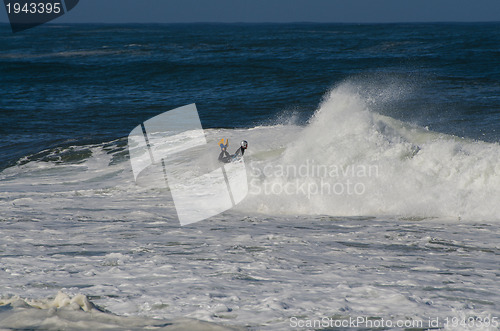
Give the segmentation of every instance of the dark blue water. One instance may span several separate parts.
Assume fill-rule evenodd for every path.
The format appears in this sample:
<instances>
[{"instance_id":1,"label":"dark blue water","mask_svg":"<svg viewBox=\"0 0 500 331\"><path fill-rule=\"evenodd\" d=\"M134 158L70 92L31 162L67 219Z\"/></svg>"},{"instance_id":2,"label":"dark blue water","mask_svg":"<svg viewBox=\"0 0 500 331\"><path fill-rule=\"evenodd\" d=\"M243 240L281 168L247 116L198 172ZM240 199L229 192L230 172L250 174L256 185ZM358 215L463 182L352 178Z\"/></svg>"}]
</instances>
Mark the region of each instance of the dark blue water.
<instances>
[{"instance_id":1,"label":"dark blue water","mask_svg":"<svg viewBox=\"0 0 500 331\"><path fill-rule=\"evenodd\" d=\"M169 25L46 25L13 35L8 25L0 25L0 169L16 162L19 158L49 148L62 146L105 142L124 137L139 123L164 111L190 103L196 103L204 127L249 127L282 121L293 114L301 122L305 122L318 106L326 92L337 84L350 80L363 93L378 100L371 105L375 111L437 131L474 139L495 142L500 141L500 23L482 24L380 24L376 25L326 24L191 24Z\"/></svg>"}]
</instances>

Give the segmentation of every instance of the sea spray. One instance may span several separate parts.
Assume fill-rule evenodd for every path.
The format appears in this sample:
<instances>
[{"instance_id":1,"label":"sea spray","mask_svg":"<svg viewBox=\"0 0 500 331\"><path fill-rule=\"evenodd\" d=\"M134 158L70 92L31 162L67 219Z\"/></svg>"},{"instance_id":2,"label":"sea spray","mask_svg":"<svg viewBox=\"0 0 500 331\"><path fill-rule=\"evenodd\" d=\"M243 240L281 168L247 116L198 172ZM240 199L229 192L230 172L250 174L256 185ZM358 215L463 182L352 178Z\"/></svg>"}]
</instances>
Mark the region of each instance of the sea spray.
<instances>
[{"instance_id":1,"label":"sea spray","mask_svg":"<svg viewBox=\"0 0 500 331\"><path fill-rule=\"evenodd\" d=\"M251 166L253 192L247 204L266 213L321 214L349 216L366 215L398 215L408 217L450 217L458 219L493 219L500 214L500 206L492 196L500 196L500 146L495 143L477 142L448 135L440 134L381 115L371 109L374 103L372 95L369 101L352 82L346 82L331 90L305 127L299 133L289 137L289 141L284 151L278 159L253 162ZM357 185L359 194L349 194L346 184ZM377 169L362 176L355 169ZM335 189L325 190L326 185ZM343 184L344 190L338 189Z\"/></svg>"}]
</instances>

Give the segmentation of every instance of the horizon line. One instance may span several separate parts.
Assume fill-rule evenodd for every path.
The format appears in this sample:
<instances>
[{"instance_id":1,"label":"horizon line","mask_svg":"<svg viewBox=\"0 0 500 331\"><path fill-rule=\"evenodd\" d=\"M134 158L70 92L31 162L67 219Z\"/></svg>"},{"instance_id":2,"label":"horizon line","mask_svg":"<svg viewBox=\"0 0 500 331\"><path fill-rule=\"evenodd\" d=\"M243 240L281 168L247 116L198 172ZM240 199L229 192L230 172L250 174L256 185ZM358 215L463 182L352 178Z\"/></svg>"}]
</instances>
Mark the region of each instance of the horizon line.
<instances>
[{"instance_id":1,"label":"horizon line","mask_svg":"<svg viewBox=\"0 0 500 331\"><path fill-rule=\"evenodd\" d=\"M228 24L226 25L245 24L253 25L262 24L275 24L277 25L294 24L368 24L372 25L379 24L433 24L466 24L489 23L500 23L500 20L470 21L457 21L459 20L441 21L438 20L434 21L399 21L377 22L376 21L370 22L359 22L353 21L339 22L317 21L297 21L281 22L265 21L261 22L245 21L234 21L230 22L218 21L204 21L182 22L63 22L59 23L55 22L47 22L42 25L67 25L90 24L115 25L129 24L140 25L154 24L157 25L171 25L176 24L180 25L185 24ZM10 24L10 21L0 21L0 24Z\"/></svg>"}]
</instances>

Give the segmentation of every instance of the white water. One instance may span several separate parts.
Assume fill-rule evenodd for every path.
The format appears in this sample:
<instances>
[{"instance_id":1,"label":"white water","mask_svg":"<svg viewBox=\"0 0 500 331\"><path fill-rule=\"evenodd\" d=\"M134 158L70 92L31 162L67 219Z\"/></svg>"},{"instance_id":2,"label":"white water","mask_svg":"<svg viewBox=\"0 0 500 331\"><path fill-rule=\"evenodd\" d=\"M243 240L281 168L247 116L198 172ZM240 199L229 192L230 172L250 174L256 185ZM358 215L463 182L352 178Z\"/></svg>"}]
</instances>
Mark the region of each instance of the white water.
<instances>
[{"instance_id":1,"label":"white water","mask_svg":"<svg viewBox=\"0 0 500 331\"><path fill-rule=\"evenodd\" d=\"M500 217L500 145L481 142L475 142L435 133L405 124L370 111L364 99L354 91L353 85L345 84L333 90L319 108L307 127L299 132L290 134L284 153L277 159L251 163L254 169L251 173L260 177L255 183L253 192L262 195L252 200L252 207L273 214L320 214L353 216L362 215L395 215L411 217L449 217L457 219L498 221ZM310 194L289 194L284 190L295 193L300 185L311 187ZM347 180L351 183L351 195L347 190ZM268 188L266 195L263 186ZM356 183L358 190L354 191Z\"/></svg>"},{"instance_id":2,"label":"white water","mask_svg":"<svg viewBox=\"0 0 500 331\"><path fill-rule=\"evenodd\" d=\"M171 322L181 328L208 328L200 320L220 325L280 330L290 328L290 318L299 317L304 319L369 317L408 321L438 318L442 327L446 317L485 319L499 316L498 258L500 254L500 181L500 147L496 144L469 141L426 131L371 112L363 98L347 84L331 92L307 126L283 125L236 130L206 130L208 147L185 161L186 171L201 174L217 166L218 138L229 137L231 150L242 137L251 143L245 157L252 193L236 208L213 218L184 227L179 226L169 190L145 177L136 185L128 160L120 156L122 141L102 145L74 147L73 151L89 151L91 156L76 162L33 160L0 172L0 328L28 328L38 324L54 328L81 325L82 329L93 327L164 327ZM365 192L361 195L264 193L263 188L271 183L283 188L285 184L345 183L347 179L364 184ZM341 172L339 176L279 175L271 171L298 168L308 162L317 166L328 165ZM342 171L376 165L378 172L365 176Z\"/></svg>"},{"instance_id":3,"label":"white water","mask_svg":"<svg viewBox=\"0 0 500 331\"><path fill-rule=\"evenodd\" d=\"M0 311L0 319L2 328L17 329L59 329L84 330L142 330L146 329L163 330L198 330L203 331L214 330L234 330L234 328L226 328L222 326L186 318L167 321L165 320L136 317L122 317L101 311L90 302L87 297L81 294L71 297L60 291L54 299L27 300L16 296L0 299L0 305L9 308L4 311Z\"/></svg>"}]
</instances>

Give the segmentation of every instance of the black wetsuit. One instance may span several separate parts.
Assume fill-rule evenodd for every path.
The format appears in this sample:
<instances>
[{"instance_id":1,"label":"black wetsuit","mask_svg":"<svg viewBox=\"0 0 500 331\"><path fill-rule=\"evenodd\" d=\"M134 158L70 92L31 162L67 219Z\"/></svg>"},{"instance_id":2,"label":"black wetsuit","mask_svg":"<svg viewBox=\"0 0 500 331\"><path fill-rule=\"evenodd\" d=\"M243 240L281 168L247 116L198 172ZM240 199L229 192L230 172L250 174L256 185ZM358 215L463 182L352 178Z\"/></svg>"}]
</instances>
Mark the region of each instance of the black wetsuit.
<instances>
[{"instance_id":1,"label":"black wetsuit","mask_svg":"<svg viewBox=\"0 0 500 331\"><path fill-rule=\"evenodd\" d=\"M230 155L226 150L222 150L218 158L219 161L225 163L229 163L235 158L240 155L243 156L245 151L245 149L241 147L234 153L236 154Z\"/></svg>"}]
</instances>

